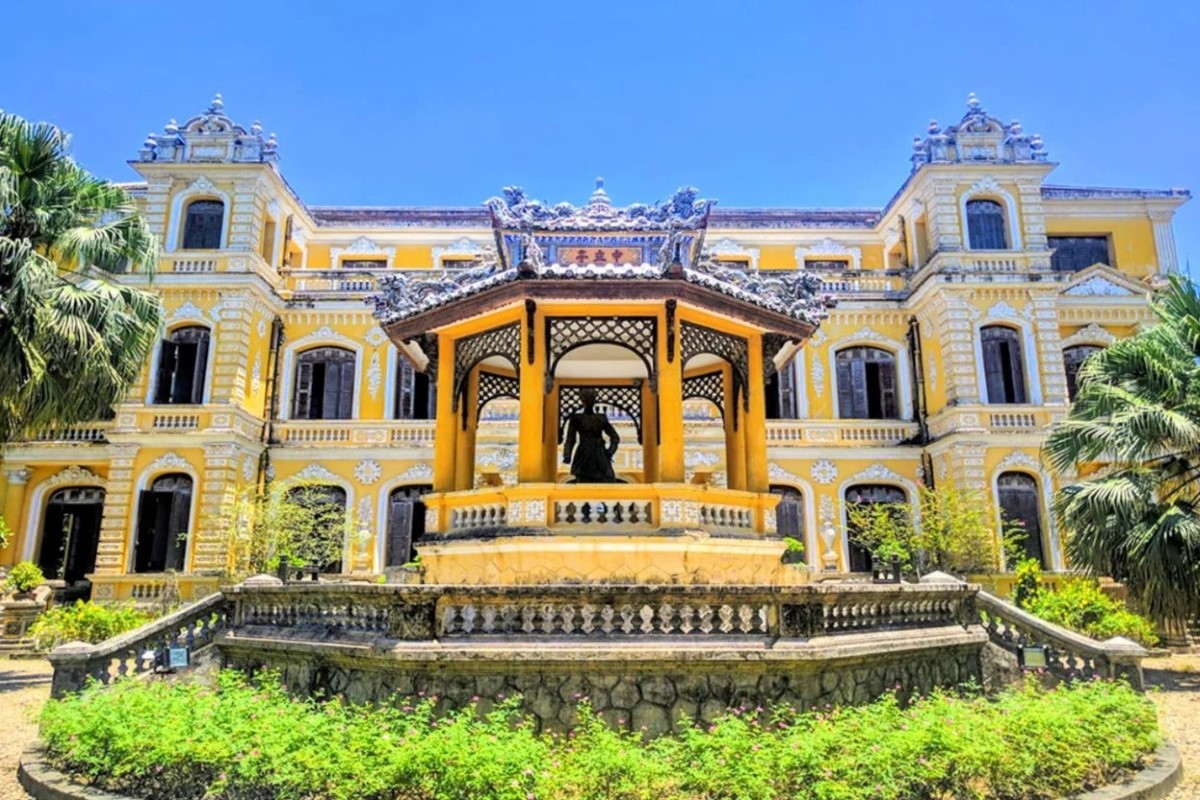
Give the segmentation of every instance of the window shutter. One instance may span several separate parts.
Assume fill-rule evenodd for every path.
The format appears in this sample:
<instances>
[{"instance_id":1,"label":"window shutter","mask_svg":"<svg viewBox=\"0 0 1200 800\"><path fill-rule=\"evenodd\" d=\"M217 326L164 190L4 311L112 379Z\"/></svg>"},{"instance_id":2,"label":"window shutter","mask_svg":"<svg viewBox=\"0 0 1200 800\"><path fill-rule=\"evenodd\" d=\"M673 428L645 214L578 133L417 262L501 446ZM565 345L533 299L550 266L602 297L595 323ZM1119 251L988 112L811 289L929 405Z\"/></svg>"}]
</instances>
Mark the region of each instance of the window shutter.
<instances>
[{"instance_id":1,"label":"window shutter","mask_svg":"<svg viewBox=\"0 0 1200 800\"><path fill-rule=\"evenodd\" d=\"M974 200L966 203L969 248L973 250L997 250L1008 249L1007 233L1003 209L998 202L990 200Z\"/></svg>"},{"instance_id":2,"label":"window shutter","mask_svg":"<svg viewBox=\"0 0 1200 800\"><path fill-rule=\"evenodd\" d=\"M159 494L151 490L142 490L139 495L138 518L138 527L134 547L134 571L140 573L150 571L153 551L155 523L158 517L157 508Z\"/></svg>"},{"instance_id":3,"label":"window shutter","mask_svg":"<svg viewBox=\"0 0 1200 800\"><path fill-rule=\"evenodd\" d=\"M171 394L176 355L176 344L165 339L160 346L160 354L156 377L154 403L159 404L167 404L171 402Z\"/></svg>"},{"instance_id":4,"label":"window shutter","mask_svg":"<svg viewBox=\"0 0 1200 800\"><path fill-rule=\"evenodd\" d=\"M399 374L397 375L395 391L395 419L415 419L415 414L414 402L415 398L415 373L410 363L405 358L401 358Z\"/></svg>"},{"instance_id":5,"label":"window shutter","mask_svg":"<svg viewBox=\"0 0 1200 800\"><path fill-rule=\"evenodd\" d=\"M898 419L896 396L896 380L894 359L889 355L885 357L881 357L878 361L878 374L881 403L881 418L886 419Z\"/></svg>"},{"instance_id":6,"label":"window shutter","mask_svg":"<svg viewBox=\"0 0 1200 800\"><path fill-rule=\"evenodd\" d=\"M850 363L850 372L852 396L853 418L858 419L869 418L868 404L867 373L865 359L860 351L855 353Z\"/></svg>"},{"instance_id":7,"label":"window shutter","mask_svg":"<svg viewBox=\"0 0 1200 800\"><path fill-rule=\"evenodd\" d=\"M166 537L162 569L182 571L185 565L186 545L188 532L191 501L191 491L185 491L182 487L164 495L170 509L165 532Z\"/></svg>"},{"instance_id":8,"label":"window shutter","mask_svg":"<svg viewBox=\"0 0 1200 800\"><path fill-rule=\"evenodd\" d=\"M795 386L795 360L789 360L778 372L779 403L780 409L780 419L794 419L798 416L797 409L797 400Z\"/></svg>"},{"instance_id":9,"label":"window shutter","mask_svg":"<svg viewBox=\"0 0 1200 800\"><path fill-rule=\"evenodd\" d=\"M398 566L407 562L411 553L412 537L412 529L414 505L413 500L398 492L391 495L389 507L387 566Z\"/></svg>"},{"instance_id":10,"label":"window shutter","mask_svg":"<svg viewBox=\"0 0 1200 800\"><path fill-rule=\"evenodd\" d=\"M1005 519L1019 523L1026 535L1023 543L1027 556L1036 560L1044 567L1046 566L1042 538L1040 506L1037 483L1034 478L1022 473L1003 473L998 480L998 501Z\"/></svg>"},{"instance_id":11,"label":"window shutter","mask_svg":"<svg viewBox=\"0 0 1200 800\"><path fill-rule=\"evenodd\" d=\"M776 515L777 531L780 536L784 536L801 539L803 532L801 509L802 505L798 498L791 496L784 496L776 507Z\"/></svg>"},{"instance_id":12,"label":"window shutter","mask_svg":"<svg viewBox=\"0 0 1200 800\"><path fill-rule=\"evenodd\" d=\"M192 373L192 382L190 403L197 404L203 403L209 342L209 337L206 333L197 338L195 349L195 361Z\"/></svg>"},{"instance_id":13,"label":"window shutter","mask_svg":"<svg viewBox=\"0 0 1200 800\"><path fill-rule=\"evenodd\" d=\"M841 419L852 419L857 417L855 401L850 353L839 353L836 357L837 380L838 388L838 414Z\"/></svg>"},{"instance_id":14,"label":"window shutter","mask_svg":"<svg viewBox=\"0 0 1200 800\"><path fill-rule=\"evenodd\" d=\"M1023 403L1027 402L1023 362L1020 344L1016 337L1015 332L1010 331L1010 336L1005 344L1009 377L1011 388L1010 398L1009 402L1016 403Z\"/></svg>"},{"instance_id":15,"label":"window shutter","mask_svg":"<svg viewBox=\"0 0 1200 800\"><path fill-rule=\"evenodd\" d=\"M338 419L348 419L352 418L355 368L355 360L347 360L340 364L340 379L338 385L336 412L331 418Z\"/></svg>"},{"instance_id":16,"label":"window shutter","mask_svg":"<svg viewBox=\"0 0 1200 800\"><path fill-rule=\"evenodd\" d=\"M306 360L301 360L297 368L297 381L294 404L293 417L299 420L306 420L311 419L311 408L313 373L313 364Z\"/></svg>"},{"instance_id":17,"label":"window shutter","mask_svg":"<svg viewBox=\"0 0 1200 800\"><path fill-rule=\"evenodd\" d=\"M988 337L986 329L981 333L983 337L982 346L983 364L987 394L986 402L994 404L1010 402L1006 395L1004 375L1005 367L1005 359L1001 351L1001 341Z\"/></svg>"},{"instance_id":18,"label":"window shutter","mask_svg":"<svg viewBox=\"0 0 1200 800\"><path fill-rule=\"evenodd\" d=\"M437 414L437 384L435 376L430 373L427 384L428 388L427 413L424 419L435 419ZM432 367L430 371L432 374Z\"/></svg>"},{"instance_id":19,"label":"window shutter","mask_svg":"<svg viewBox=\"0 0 1200 800\"><path fill-rule=\"evenodd\" d=\"M192 402L197 352L197 343L193 341L176 342L176 352L170 402L175 404Z\"/></svg>"}]
</instances>

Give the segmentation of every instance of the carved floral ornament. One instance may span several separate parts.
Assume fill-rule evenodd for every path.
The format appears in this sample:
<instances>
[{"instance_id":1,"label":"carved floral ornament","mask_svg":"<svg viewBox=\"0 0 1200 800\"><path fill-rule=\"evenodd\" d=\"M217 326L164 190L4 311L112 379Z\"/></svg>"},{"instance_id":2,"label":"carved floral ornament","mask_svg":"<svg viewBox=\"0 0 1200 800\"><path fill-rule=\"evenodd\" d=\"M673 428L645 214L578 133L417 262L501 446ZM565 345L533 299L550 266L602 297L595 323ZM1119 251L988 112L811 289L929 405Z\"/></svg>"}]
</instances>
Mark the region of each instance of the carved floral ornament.
<instances>
[{"instance_id":1,"label":"carved floral ornament","mask_svg":"<svg viewBox=\"0 0 1200 800\"><path fill-rule=\"evenodd\" d=\"M1091 344L1106 346L1117 340L1116 336L1098 324L1092 323L1062 340L1061 344L1064 349L1070 347L1078 345Z\"/></svg>"},{"instance_id":2,"label":"carved floral ornament","mask_svg":"<svg viewBox=\"0 0 1200 800\"><path fill-rule=\"evenodd\" d=\"M67 467L45 481L45 486L79 485L106 486L106 480L85 467L77 465Z\"/></svg>"},{"instance_id":3,"label":"carved floral ornament","mask_svg":"<svg viewBox=\"0 0 1200 800\"><path fill-rule=\"evenodd\" d=\"M146 467L145 472L150 474L162 471L177 470L190 470L194 469L191 463L173 451L169 451L152 462Z\"/></svg>"},{"instance_id":4,"label":"carved floral ornament","mask_svg":"<svg viewBox=\"0 0 1200 800\"><path fill-rule=\"evenodd\" d=\"M851 247L827 237L819 241L811 244L798 246L795 249L795 256L798 268L803 268L806 259L830 259L847 261L848 270L860 270L861 258L861 248Z\"/></svg>"},{"instance_id":5,"label":"carved floral ornament","mask_svg":"<svg viewBox=\"0 0 1200 800\"><path fill-rule=\"evenodd\" d=\"M342 256L372 256L383 257L387 262L388 267L392 266L396 250L395 246L383 247L378 245L366 236L360 236L345 247L339 247L335 246L330 248L330 263L336 267L340 265Z\"/></svg>"},{"instance_id":6,"label":"carved floral ornament","mask_svg":"<svg viewBox=\"0 0 1200 800\"><path fill-rule=\"evenodd\" d=\"M925 136L913 138L912 171L927 164L946 163L1037 163L1046 161L1047 157L1041 136L1026 134L1018 119L1006 124L985 112L975 93L970 93L967 100L967 111L958 124L941 128L936 120L931 120Z\"/></svg>"}]
</instances>

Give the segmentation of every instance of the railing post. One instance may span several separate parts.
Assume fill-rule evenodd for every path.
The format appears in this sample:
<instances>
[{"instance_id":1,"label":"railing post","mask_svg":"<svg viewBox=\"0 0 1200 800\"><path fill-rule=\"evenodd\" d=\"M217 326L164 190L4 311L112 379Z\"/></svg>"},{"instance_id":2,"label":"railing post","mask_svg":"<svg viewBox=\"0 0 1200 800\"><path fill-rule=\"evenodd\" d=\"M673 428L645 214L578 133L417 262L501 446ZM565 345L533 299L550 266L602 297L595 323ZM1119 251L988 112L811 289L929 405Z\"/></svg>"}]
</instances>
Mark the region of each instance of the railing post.
<instances>
[{"instance_id":1,"label":"railing post","mask_svg":"<svg viewBox=\"0 0 1200 800\"><path fill-rule=\"evenodd\" d=\"M74 641L56 647L49 655L49 660L54 668L51 689L51 697L57 698L83 689L90 671L90 660L97 647L80 641Z\"/></svg>"}]
</instances>

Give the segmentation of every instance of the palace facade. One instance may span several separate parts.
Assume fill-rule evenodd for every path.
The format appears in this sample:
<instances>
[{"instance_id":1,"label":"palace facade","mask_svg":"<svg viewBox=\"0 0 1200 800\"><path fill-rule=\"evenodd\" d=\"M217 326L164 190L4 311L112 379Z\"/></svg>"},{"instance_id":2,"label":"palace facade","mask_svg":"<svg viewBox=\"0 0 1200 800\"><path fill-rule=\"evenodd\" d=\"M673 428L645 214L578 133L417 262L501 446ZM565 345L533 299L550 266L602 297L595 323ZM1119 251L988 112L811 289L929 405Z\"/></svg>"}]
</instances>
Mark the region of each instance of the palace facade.
<instances>
[{"instance_id":1,"label":"palace facade","mask_svg":"<svg viewBox=\"0 0 1200 800\"><path fill-rule=\"evenodd\" d=\"M478 208L307 206L282 177L275 137L232 121L218 96L203 113L148 136L132 165L143 181L129 186L164 247L154 279L132 272L121 279L162 294L167 329L139 382L109 420L47 430L3 452L3 514L14 535L0 566L30 559L69 583L88 579L95 599L154 598L172 575L184 598L211 593L229 561L220 510L232 492L266 481L312 480L352 514L354 530L328 571L367 578L409 561L428 529L446 530L452 513L475 525L513 525L560 514L550 490L515 501L501 489L533 482L552 485L569 475L560 457L565 422L587 380L604 379L599 400L622 439L613 464L621 481L774 492L781 503L681 524L798 537L813 571L840 574L869 571L870 555L846 537L847 504L866 501L915 502L920 484L949 484L983 491L997 512L1025 524L1027 550L1051 571L1067 567L1048 504L1055 485L1038 456L1048 429L1066 413L1075 373L1089 353L1154 322L1145 299L1177 266L1170 220L1189 192L1054 185L1042 139L987 113L972 95L962 120L914 139L909 175L884 207L857 209L724 208L683 189L664 203L615 208L600 180L585 205L541 205L514 189ZM632 281L668 274L674 262L715 265L751 298L772 278L812 281L834 300L789 336L753 334L749 351L710 358L732 334L717 312L695 311L694 364L672 299L652 317L629 316L640 298L615 295L598 305L549 296L536 301L580 321L559 331L533 307L498 329L484 307L444 324L480 350L475 363L439 358L437 338L388 330L387 287L443 275L440 292L450 298L468 275L477 289L508 261L562 280L589 282L620 269ZM494 502L459 509L427 498L479 487L496 487ZM576 550L557 576L589 580L596 557ZM656 400L678 345L680 404ZM545 324L544 354L545 405L537 392L533 329ZM659 570L649 558L631 580L679 579L678 564ZM680 507L662 499L651 521L661 527ZM485 581L468 569L441 577L452 582ZM529 367L521 372L522 344L501 338L528 338ZM746 446L762 433L767 449ZM507 580L493 568L486 581Z\"/></svg>"}]
</instances>

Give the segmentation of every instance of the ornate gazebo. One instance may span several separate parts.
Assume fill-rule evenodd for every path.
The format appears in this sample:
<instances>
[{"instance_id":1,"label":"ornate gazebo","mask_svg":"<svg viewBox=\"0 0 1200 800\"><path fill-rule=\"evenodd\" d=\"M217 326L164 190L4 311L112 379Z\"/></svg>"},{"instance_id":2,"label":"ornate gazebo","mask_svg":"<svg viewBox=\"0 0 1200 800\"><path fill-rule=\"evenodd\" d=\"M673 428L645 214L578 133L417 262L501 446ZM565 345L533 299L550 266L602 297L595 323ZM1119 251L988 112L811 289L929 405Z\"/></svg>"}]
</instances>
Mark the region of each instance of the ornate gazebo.
<instances>
[{"instance_id":1,"label":"ornate gazebo","mask_svg":"<svg viewBox=\"0 0 1200 800\"><path fill-rule=\"evenodd\" d=\"M386 278L373 302L384 329L416 369L427 372L438 387L433 493L426 495L426 535L417 545L428 582L481 584L585 580L723 583L795 581L800 572L779 569L784 545L775 532L775 497L769 493L764 385L816 329L828 302L817 294L820 282L801 272L767 277L738 264L722 264L703 244L711 203L685 188L663 203L614 208L599 181L588 205L544 205L512 187L489 203L496 245L469 267L417 277L404 273ZM637 440L603 483L572 474L562 451L571 421L590 400ZM476 475L475 444L482 408L497 397L519 400L516 482L505 484L494 474ZM726 471L720 486L704 471L689 475L685 467L684 401L708 400L724 422Z\"/></svg>"}]
</instances>

